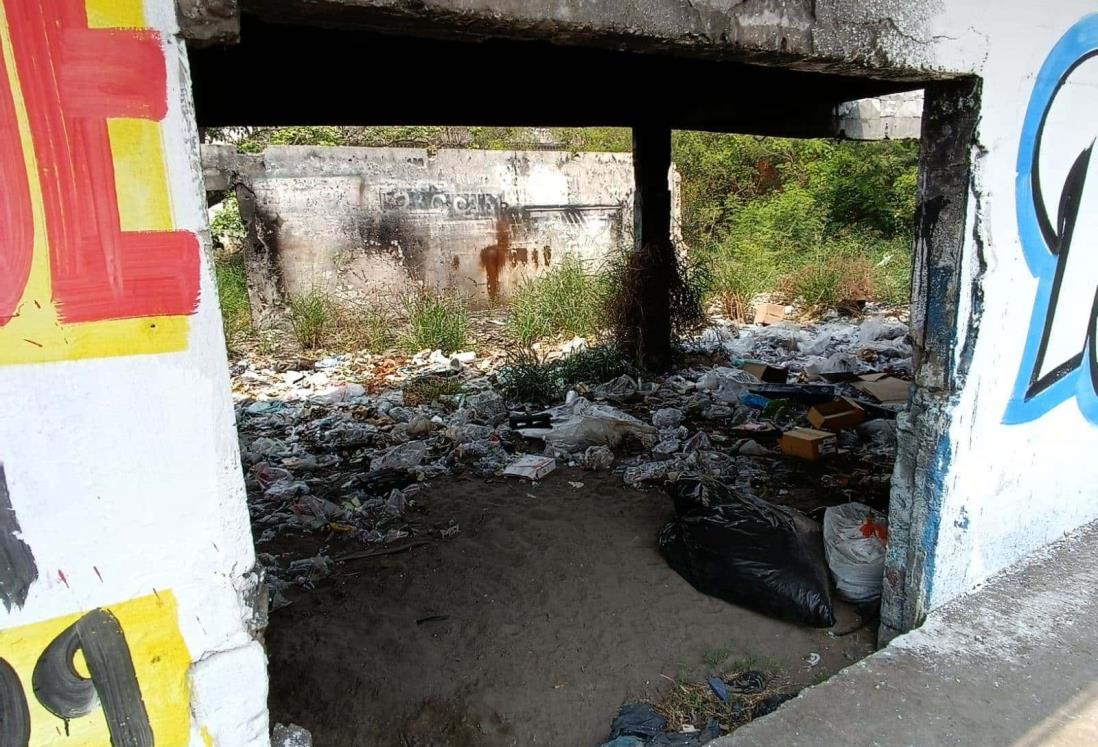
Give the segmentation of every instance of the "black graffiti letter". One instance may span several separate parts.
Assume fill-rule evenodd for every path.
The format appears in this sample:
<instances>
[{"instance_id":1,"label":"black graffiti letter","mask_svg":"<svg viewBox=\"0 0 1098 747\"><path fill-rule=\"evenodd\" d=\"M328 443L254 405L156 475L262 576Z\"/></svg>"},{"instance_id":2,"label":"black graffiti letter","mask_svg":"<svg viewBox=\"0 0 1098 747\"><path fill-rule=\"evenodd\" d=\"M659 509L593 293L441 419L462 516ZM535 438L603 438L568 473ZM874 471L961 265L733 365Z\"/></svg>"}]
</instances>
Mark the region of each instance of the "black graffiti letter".
<instances>
[{"instance_id":1,"label":"black graffiti letter","mask_svg":"<svg viewBox=\"0 0 1098 747\"><path fill-rule=\"evenodd\" d=\"M108 611L100 609L88 613L56 637L38 659L32 677L33 691L43 706L57 717L67 720L89 715L101 702L113 747L152 747L154 739L125 636L117 619ZM74 664L76 651L82 651L91 679L81 677Z\"/></svg>"},{"instance_id":2,"label":"black graffiti letter","mask_svg":"<svg viewBox=\"0 0 1098 747\"><path fill-rule=\"evenodd\" d=\"M19 676L6 660L0 658L0 747L28 747L30 740L30 713Z\"/></svg>"},{"instance_id":3,"label":"black graffiti letter","mask_svg":"<svg viewBox=\"0 0 1098 747\"><path fill-rule=\"evenodd\" d=\"M0 599L9 611L13 605L21 608L25 602L31 585L39 577L33 554L30 547L20 538L20 526L10 499L3 464L0 462Z\"/></svg>"}]
</instances>

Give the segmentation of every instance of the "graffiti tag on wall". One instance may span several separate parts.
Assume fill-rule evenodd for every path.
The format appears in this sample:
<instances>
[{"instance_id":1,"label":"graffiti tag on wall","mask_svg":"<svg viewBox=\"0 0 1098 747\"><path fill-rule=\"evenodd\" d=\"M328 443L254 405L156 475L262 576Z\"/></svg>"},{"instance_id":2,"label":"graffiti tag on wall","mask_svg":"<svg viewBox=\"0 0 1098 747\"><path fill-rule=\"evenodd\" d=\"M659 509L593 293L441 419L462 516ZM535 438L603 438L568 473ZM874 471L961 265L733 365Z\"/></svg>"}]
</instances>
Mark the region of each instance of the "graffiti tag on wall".
<instances>
[{"instance_id":1,"label":"graffiti tag on wall","mask_svg":"<svg viewBox=\"0 0 1098 747\"><path fill-rule=\"evenodd\" d=\"M433 185L426 185L421 187L388 189L380 191L380 204L383 212L397 212L395 211L441 213L452 219L460 220L465 219L473 220L495 218L506 206L497 195L487 193L465 192L455 192Z\"/></svg>"},{"instance_id":2,"label":"graffiti tag on wall","mask_svg":"<svg viewBox=\"0 0 1098 747\"><path fill-rule=\"evenodd\" d=\"M178 628L176 600L171 592L161 591L153 595L90 611L0 632L0 744L21 747L51 744L80 746L145 747L187 744L190 737L188 668L191 660Z\"/></svg>"},{"instance_id":3,"label":"graffiti tag on wall","mask_svg":"<svg viewBox=\"0 0 1098 747\"><path fill-rule=\"evenodd\" d=\"M141 0L48 0L3 0L0 10L0 181L0 335L0 363L34 362L179 350L186 347L188 320L198 304L200 250L195 234L175 229L159 123L167 114L167 68L159 33L146 28Z\"/></svg>"},{"instance_id":4,"label":"graffiti tag on wall","mask_svg":"<svg viewBox=\"0 0 1098 747\"><path fill-rule=\"evenodd\" d=\"M1070 117L1073 113L1063 93L1075 83L1093 84L1094 67L1084 64L1098 56L1098 13L1079 20L1055 45L1038 74L1024 122L1017 165L1016 199L1019 230L1026 261L1038 284L1024 355L1004 423L1030 422L1073 396L1087 419L1098 424L1098 293L1098 249L1095 245L1098 204L1092 201L1098 184L1090 174L1094 128L1084 119L1066 119L1071 125L1066 130L1089 139L1067 145L1045 132L1052 116Z\"/></svg>"}]
</instances>

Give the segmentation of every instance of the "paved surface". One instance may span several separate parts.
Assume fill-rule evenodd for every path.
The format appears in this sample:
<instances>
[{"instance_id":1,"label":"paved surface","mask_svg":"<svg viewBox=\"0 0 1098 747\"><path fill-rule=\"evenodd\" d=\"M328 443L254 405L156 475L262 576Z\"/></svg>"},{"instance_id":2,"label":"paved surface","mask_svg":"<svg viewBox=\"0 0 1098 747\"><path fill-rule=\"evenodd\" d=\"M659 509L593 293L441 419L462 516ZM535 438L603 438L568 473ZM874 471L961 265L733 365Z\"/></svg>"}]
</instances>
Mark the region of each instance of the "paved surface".
<instances>
[{"instance_id":1,"label":"paved surface","mask_svg":"<svg viewBox=\"0 0 1098 747\"><path fill-rule=\"evenodd\" d=\"M991 581L983 588L934 612L921 629L895 639L890 646L811 689L773 713L712 744L721 747L951 745L1058 745L1098 745L1098 526L1095 522Z\"/></svg>"}]
</instances>

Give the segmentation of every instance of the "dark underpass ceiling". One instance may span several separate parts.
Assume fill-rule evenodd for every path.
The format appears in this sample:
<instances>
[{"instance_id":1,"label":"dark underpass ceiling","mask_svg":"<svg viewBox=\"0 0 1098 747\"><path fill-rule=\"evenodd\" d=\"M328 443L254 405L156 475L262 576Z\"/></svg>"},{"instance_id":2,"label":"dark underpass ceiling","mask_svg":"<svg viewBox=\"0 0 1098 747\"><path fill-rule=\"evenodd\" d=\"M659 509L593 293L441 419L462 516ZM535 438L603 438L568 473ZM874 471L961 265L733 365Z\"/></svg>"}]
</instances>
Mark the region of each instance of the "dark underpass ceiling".
<instances>
[{"instance_id":1,"label":"dark underpass ceiling","mask_svg":"<svg viewBox=\"0 0 1098 747\"><path fill-rule=\"evenodd\" d=\"M418 125L547 126L628 126L655 124L676 128L804 137L834 135L833 109L840 102L917 88L918 84L715 61L552 44L546 42L493 39L476 42L266 23L245 14L239 45L190 50L197 120L200 127L240 125Z\"/></svg>"}]
</instances>

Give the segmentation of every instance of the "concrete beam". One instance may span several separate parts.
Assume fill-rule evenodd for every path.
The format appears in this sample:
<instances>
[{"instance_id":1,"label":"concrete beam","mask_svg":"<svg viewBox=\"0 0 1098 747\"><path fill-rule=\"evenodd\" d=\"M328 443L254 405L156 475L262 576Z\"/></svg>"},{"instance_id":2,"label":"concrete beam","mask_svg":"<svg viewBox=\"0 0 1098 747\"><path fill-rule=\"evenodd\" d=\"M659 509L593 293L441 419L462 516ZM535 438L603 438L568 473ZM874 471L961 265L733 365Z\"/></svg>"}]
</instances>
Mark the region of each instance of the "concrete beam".
<instances>
[{"instance_id":1,"label":"concrete beam","mask_svg":"<svg viewBox=\"0 0 1098 747\"><path fill-rule=\"evenodd\" d=\"M678 129L702 129L801 137L835 135L835 107L843 102L905 90L918 84L848 75L803 72L731 61L641 53L586 46L563 46L542 41L489 38L479 42L266 23L254 16L244 16L240 45L193 50L190 56L197 118L201 126L268 125L435 125L630 126L658 121ZM349 88L345 71L354 71L362 86ZM653 92L660 92L660 106L651 106Z\"/></svg>"},{"instance_id":2,"label":"concrete beam","mask_svg":"<svg viewBox=\"0 0 1098 747\"><path fill-rule=\"evenodd\" d=\"M239 41L240 33L240 9L237 0L176 0L177 18L181 33L188 43L198 47L223 44L233 44Z\"/></svg>"},{"instance_id":3,"label":"concrete beam","mask_svg":"<svg viewBox=\"0 0 1098 747\"><path fill-rule=\"evenodd\" d=\"M901 0L877 0L870 10L848 0L634 0L627 2L592 2L585 0L312 0L241 0L246 12L269 22L348 29L358 28L398 34L481 41L491 38L549 41L557 45L599 47L616 50L780 65L815 72L837 72L905 80L925 80L927 72L898 65L894 50L932 41L927 29L937 3L912 3Z\"/></svg>"}]
</instances>

